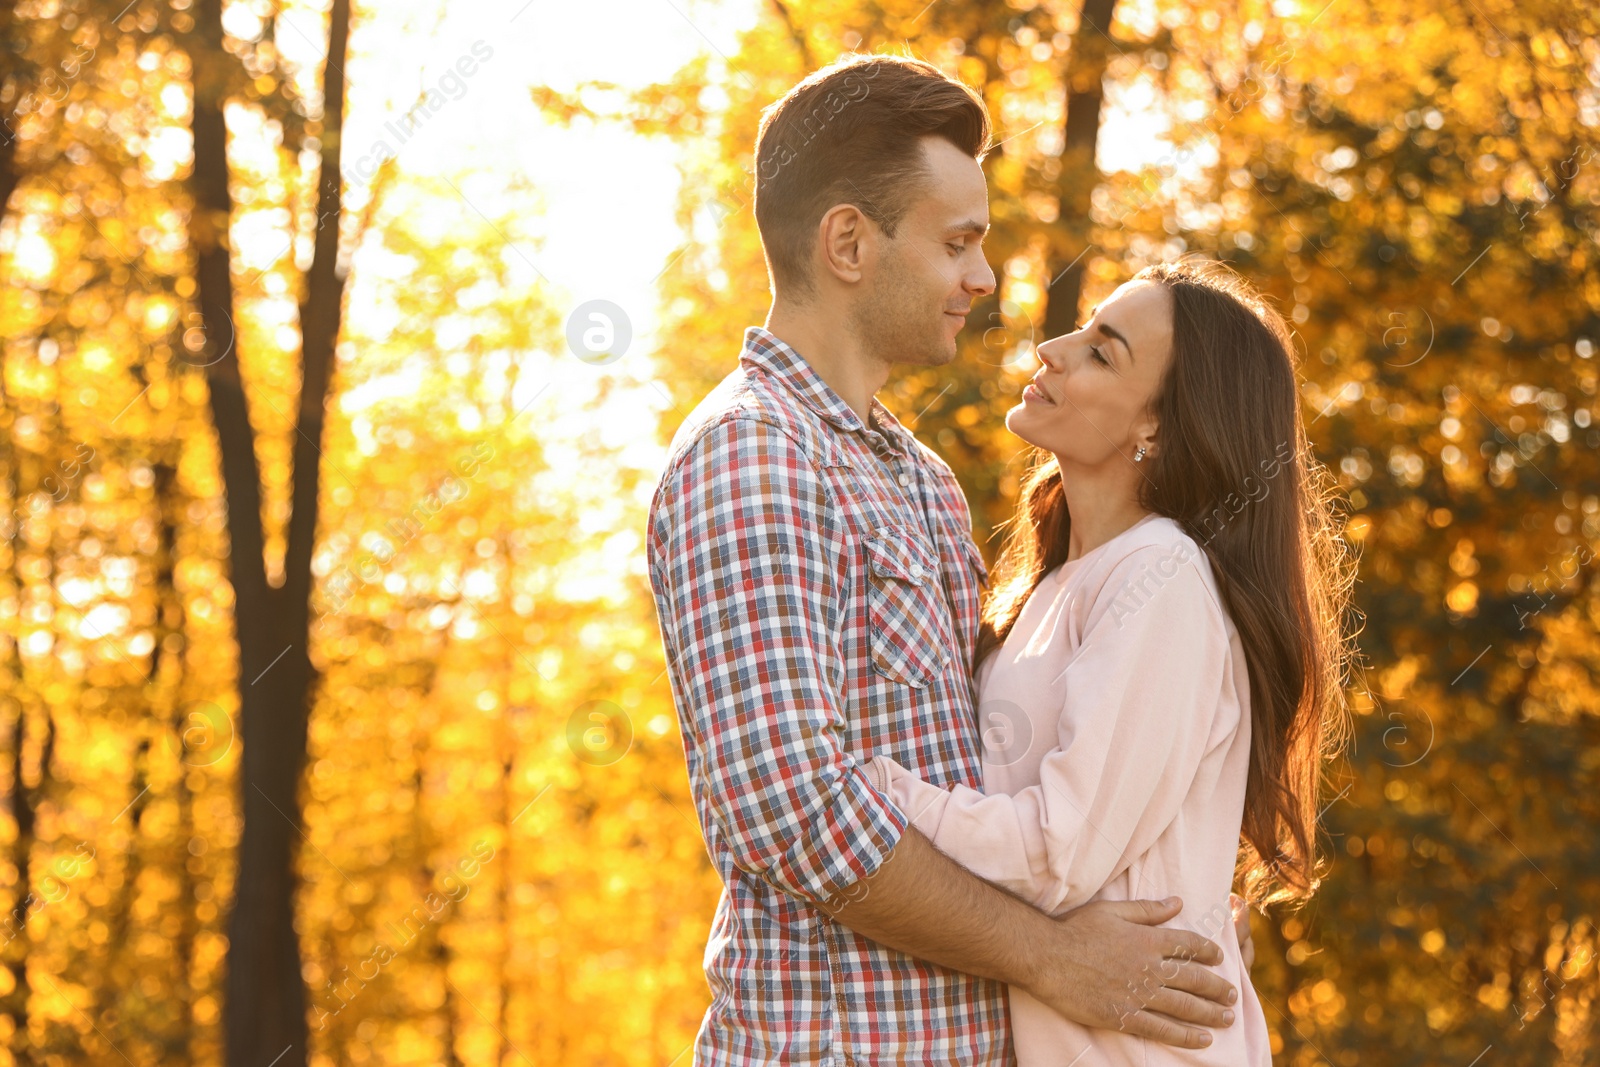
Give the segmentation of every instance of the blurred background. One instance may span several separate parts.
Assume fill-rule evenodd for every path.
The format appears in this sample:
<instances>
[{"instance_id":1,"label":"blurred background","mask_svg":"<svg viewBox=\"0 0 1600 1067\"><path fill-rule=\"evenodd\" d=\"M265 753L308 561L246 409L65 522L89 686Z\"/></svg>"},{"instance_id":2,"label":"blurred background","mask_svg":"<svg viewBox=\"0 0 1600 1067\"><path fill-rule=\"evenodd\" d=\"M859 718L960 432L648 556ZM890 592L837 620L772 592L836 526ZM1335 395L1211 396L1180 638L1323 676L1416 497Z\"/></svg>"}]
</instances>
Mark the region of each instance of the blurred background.
<instances>
[{"instance_id":1,"label":"blurred background","mask_svg":"<svg viewBox=\"0 0 1600 1067\"><path fill-rule=\"evenodd\" d=\"M0 7L0 919L0 1055L17 1064L684 1064L708 995L699 963L719 887L695 823L643 560L643 517L667 440L697 399L735 365L741 333L768 305L748 170L760 110L807 73L852 50L916 54L981 90L996 120L988 252L1002 287L969 321L958 365L896 375L882 399L960 474L987 554L1013 503L1021 465L1001 418L1036 365L1031 352L1143 265L1196 250L1227 260L1270 295L1296 327L1310 437L1349 495L1346 536L1361 552L1362 655L1351 745L1324 800L1330 869L1310 905L1256 916L1257 980L1281 1065L1600 1064L1595 1014L1600 805L1600 429L1595 423L1600 304L1600 10L1557 0L1008 0L585 0L389 0L29 0Z\"/></svg>"}]
</instances>

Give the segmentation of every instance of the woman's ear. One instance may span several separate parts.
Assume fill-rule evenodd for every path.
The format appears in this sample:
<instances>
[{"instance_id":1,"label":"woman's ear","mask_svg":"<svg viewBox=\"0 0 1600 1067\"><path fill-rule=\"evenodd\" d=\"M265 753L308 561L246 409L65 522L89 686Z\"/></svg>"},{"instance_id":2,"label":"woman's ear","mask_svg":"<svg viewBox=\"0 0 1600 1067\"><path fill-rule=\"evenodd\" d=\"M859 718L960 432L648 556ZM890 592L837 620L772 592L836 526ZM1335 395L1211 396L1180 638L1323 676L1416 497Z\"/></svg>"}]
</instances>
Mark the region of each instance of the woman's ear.
<instances>
[{"instance_id":1,"label":"woman's ear","mask_svg":"<svg viewBox=\"0 0 1600 1067\"><path fill-rule=\"evenodd\" d=\"M1133 427L1133 445L1135 449L1143 449L1147 458L1155 456L1159 449L1159 420L1153 408L1146 410Z\"/></svg>"}]
</instances>

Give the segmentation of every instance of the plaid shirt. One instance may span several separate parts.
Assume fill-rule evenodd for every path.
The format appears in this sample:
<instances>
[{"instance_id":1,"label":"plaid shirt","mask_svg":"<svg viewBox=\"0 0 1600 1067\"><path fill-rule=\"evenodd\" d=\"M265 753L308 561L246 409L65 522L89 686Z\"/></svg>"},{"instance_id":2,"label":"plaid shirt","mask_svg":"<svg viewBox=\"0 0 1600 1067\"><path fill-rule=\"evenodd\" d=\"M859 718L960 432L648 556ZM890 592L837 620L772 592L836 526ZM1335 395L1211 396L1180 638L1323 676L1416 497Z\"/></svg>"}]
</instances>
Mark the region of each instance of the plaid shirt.
<instances>
[{"instance_id":1,"label":"plaid shirt","mask_svg":"<svg viewBox=\"0 0 1600 1067\"><path fill-rule=\"evenodd\" d=\"M763 328L747 329L739 367L702 401L677 433L651 505L648 538L650 573L693 795L708 851L724 883L703 960L712 999L696 1041L694 1064L1013 1064L1004 985L900 954L829 919L818 902L850 899L853 885L879 868L906 829L908 818L869 782L862 765L884 753L935 784L982 785L971 673L985 565L971 538L968 505L951 471L874 399L870 429L796 352Z\"/></svg>"}]
</instances>

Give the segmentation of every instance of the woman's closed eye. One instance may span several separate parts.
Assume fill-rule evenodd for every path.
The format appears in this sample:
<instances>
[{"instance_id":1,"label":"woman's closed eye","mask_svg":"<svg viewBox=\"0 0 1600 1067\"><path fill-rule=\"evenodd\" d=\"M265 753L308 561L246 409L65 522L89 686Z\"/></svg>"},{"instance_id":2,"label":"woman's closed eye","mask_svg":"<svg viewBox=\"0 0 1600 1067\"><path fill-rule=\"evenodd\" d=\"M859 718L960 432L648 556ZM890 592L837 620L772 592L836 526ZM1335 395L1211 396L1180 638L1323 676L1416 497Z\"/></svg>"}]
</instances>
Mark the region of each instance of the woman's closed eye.
<instances>
[{"instance_id":1,"label":"woman's closed eye","mask_svg":"<svg viewBox=\"0 0 1600 1067\"><path fill-rule=\"evenodd\" d=\"M1095 361L1104 366L1110 367L1111 363L1099 346L1090 346L1090 350L1091 356ZM1074 332L1085 330L1089 324L1079 323Z\"/></svg>"}]
</instances>

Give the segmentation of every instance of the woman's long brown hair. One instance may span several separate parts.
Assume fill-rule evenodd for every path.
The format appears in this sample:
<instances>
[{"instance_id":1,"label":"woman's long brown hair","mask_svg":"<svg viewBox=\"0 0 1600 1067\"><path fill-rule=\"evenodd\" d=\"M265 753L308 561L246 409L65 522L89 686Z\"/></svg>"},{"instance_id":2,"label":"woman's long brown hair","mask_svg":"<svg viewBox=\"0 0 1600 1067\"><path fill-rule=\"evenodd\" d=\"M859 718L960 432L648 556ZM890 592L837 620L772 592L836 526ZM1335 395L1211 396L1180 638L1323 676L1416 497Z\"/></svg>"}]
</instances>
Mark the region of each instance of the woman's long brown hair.
<instances>
[{"instance_id":1,"label":"woman's long brown hair","mask_svg":"<svg viewBox=\"0 0 1600 1067\"><path fill-rule=\"evenodd\" d=\"M1323 762L1343 744L1348 730L1344 685L1350 662L1349 598L1354 576L1353 557L1339 534L1341 519L1335 483L1311 453L1298 407L1293 340L1283 319L1249 284L1220 264L1190 261L1149 266L1134 277L1161 284L1171 296L1173 353L1166 376L1152 403L1158 418L1157 442L1139 492L1141 507L1176 521L1206 552L1246 654L1253 737L1238 870L1248 899L1258 903L1309 897L1319 882L1316 824ZM1056 458L1041 448L1024 480L1015 517L1010 520L976 652L978 662L1003 642L1040 579L1067 559L1071 524Z\"/></svg>"}]
</instances>

